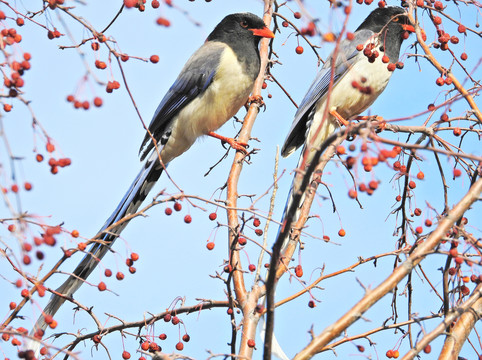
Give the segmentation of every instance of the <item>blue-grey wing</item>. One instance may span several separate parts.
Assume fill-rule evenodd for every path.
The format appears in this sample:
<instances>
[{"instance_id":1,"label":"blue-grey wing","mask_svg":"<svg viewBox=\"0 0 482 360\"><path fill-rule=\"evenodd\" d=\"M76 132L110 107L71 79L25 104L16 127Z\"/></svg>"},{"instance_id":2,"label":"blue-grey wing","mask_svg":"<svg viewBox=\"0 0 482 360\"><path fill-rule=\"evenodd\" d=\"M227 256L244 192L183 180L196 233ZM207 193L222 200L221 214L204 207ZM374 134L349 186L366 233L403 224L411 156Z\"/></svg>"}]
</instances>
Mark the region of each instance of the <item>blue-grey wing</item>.
<instances>
[{"instance_id":1,"label":"blue-grey wing","mask_svg":"<svg viewBox=\"0 0 482 360\"><path fill-rule=\"evenodd\" d=\"M195 98L206 90L212 82L220 62L221 56L226 46L219 42L207 42L193 54L186 64L173 84L159 104L148 128L150 132L157 142L165 143L169 137L171 124L174 117L188 104ZM154 146L149 133L146 133L140 149L141 154L141 160L143 160Z\"/></svg>"},{"instance_id":2,"label":"blue-grey wing","mask_svg":"<svg viewBox=\"0 0 482 360\"><path fill-rule=\"evenodd\" d=\"M312 83L305 96L299 106L296 113L290 130L281 151L282 156L287 156L303 144L305 140L306 128L309 116L316 104L321 100L323 100L328 91L331 78L332 66L332 55L330 55ZM353 40L344 40L340 42L338 53L334 67L333 82L334 87L346 73L355 61L360 53L356 48L358 44L363 44L376 34L369 30L361 30L356 32Z\"/></svg>"}]
</instances>

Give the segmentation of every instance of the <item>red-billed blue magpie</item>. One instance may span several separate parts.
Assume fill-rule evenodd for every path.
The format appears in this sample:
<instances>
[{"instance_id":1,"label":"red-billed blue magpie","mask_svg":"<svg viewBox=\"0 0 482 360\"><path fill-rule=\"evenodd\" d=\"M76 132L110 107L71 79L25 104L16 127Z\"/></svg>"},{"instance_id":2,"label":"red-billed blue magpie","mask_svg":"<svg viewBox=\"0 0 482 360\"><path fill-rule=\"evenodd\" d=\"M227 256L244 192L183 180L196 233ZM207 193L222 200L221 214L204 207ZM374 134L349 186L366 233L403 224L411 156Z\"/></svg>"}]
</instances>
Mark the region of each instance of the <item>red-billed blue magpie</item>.
<instances>
[{"instance_id":1,"label":"red-billed blue magpie","mask_svg":"<svg viewBox=\"0 0 482 360\"><path fill-rule=\"evenodd\" d=\"M314 160L314 155L326 138L336 130L339 126L356 117L368 108L385 89L393 72L394 66L398 61L401 45L406 36L405 32L415 32L414 26L410 25L404 9L397 7L387 7L374 9L355 31L351 40L345 39L340 42L337 52L330 55L308 90L295 115L293 123L280 153L286 158L303 144L304 151L308 151L307 164ZM294 181L288 198L285 213L289 207L294 193L300 185ZM332 72L333 68L333 88L328 96ZM302 155L298 164L299 168L303 160ZM324 119L325 110L329 111Z\"/></svg>"},{"instance_id":2,"label":"red-billed blue magpie","mask_svg":"<svg viewBox=\"0 0 482 360\"><path fill-rule=\"evenodd\" d=\"M141 146L140 153L141 160L145 160L142 169L117 207L99 232L98 242L94 245L69 277L56 291L70 298L91 273L127 224L127 221L103 234L106 229L127 215L135 213L167 165L174 159L189 149L200 136L209 135L226 140L234 147L241 149L233 139L227 139L213 133L237 113L247 101L260 70L259 42L262 37L274 38L273 32L266 27L262 19L252 13L239 13L226 16L209 35L206 41L189 59L157 108ZM53 295L37 322L33 331L46 328L45 316L53 316L64 302L64 298Z\"/></svg>"}]
</instances>

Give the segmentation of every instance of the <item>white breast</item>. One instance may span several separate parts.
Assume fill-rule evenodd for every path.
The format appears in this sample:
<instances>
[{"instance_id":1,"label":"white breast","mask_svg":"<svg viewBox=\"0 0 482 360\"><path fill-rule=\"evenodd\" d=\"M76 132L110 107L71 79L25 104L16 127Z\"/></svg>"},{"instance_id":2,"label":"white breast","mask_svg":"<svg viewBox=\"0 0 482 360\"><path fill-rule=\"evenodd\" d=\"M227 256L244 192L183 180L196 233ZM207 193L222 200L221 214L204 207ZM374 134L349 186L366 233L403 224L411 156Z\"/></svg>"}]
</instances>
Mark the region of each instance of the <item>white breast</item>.
<instances>
[{"instance_id":1,"label":"white breast","mask_svg":"<svg viewBox=\"0 0 482 360\"><path fill-rule=\"evenodd\" d=\"M226 47L221 57L218 69L213 81L202 95L196 98L191 102L179 113L174 121L171 135L166 145L161 153L161 157L166 164L190 148L197 138L210 132L215 131L236 114L241 107L245 104L252 89L254 80L245 74L242 67L237 60L236 56L230 48Z\"/></svg>"},{"instance_id":2,"label":"white breast","mask_svg":"<svg viewBox=\"0 0 482 360\"><path fill-rule=\"evenodd\" d=\"M335 110L346 120L352 119L360 114L364 111L372 104L385 88L392 74L387 68L387 64L383 63L381 60L383 53L381 53L374 63L370 63L361 51L357 56L358 58L343 78L339 81L331 92L329 108L330 111ZM312 124L309 130L307 143L315 145L317 148L338 126L338 121L329 113L322 125L322 119L327 104L326 102L327 98L325 95L316 105ZM361 93L359 89L352 87L353 80L365 87L370 87L372 93L368 94ZM319 131L315 139L315 133L319 127Z\"/></svg>"}]
</instances>

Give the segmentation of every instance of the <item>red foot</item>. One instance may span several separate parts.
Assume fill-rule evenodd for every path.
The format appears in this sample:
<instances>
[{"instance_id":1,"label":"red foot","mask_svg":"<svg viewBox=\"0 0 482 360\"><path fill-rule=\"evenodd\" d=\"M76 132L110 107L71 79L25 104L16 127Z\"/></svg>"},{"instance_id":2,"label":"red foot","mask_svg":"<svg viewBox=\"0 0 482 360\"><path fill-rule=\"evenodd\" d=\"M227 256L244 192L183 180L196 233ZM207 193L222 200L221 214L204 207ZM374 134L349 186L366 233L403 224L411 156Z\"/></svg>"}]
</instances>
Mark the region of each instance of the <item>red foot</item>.
<instances>
[{"instance_id":1,"label":"red foot","mask_svg":"<svg viewBox=\"0 0 482 360\"><path fill-rule=\"evenodd\" d=\"M211 132L207 134L212 137L216 138L230 145L230 147L231 147L237 151L240 151L244 153L244 154L248 154L247 148L248 144L247 143L239 142L232 138L227 137L217 134L213 132Z\"/></svg>"},{"instance_id":2,"label":"red foot","mask_svg":"<svg viewBox=\"0 0 482 360\"><path fill-rule=\"evenodd\" d=\"M342 117L336 110L331 110L330 113L333 116L337 119L341 126L348 126L349 124L349 122Z\"/></svg>"},{"instance_id":3,"label":"red foot","mask_svg":"<svg viewBox=\"0 0 482 360\"><path fill-rule=\"evenodd\" d=\"M257 103L261 106L265 105L264 104L263 97L259 95L255 95L257 96L249 96L247 103L248 107L252 102Z\"/></svg>"}]
</instances>

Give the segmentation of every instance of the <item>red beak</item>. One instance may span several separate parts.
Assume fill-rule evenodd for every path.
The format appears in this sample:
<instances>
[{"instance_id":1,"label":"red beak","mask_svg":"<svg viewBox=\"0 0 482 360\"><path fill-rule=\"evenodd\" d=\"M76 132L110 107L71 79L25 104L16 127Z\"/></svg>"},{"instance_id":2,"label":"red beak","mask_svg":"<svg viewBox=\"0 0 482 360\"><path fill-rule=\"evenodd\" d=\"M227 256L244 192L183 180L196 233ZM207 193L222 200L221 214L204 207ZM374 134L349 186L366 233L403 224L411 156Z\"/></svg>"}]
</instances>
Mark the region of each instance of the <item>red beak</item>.
<instances>
[{"instance_id":1,"label":"red beak","mask_svg":"<svg viewBox=\"0 0 482 360\"><path fill-rule=\"evenodd\" d=\"M407 31L412 32L412 33L415 32L415 28L411 25L406 24L402 24L402 28Z\"/></svg>"},{"instance_id":2,"label":"red beak","mask_svg":"<svg viewBox=\"0 0 482 360\"><path fill-rule=\"evenodd\" d=\"M274 38L275 36L273 32L267 27L265 26L264 28L260 29L250 29L248 30L252 31L255 36L257 36L267 38Z\"/></svg>"}]
</instances>

